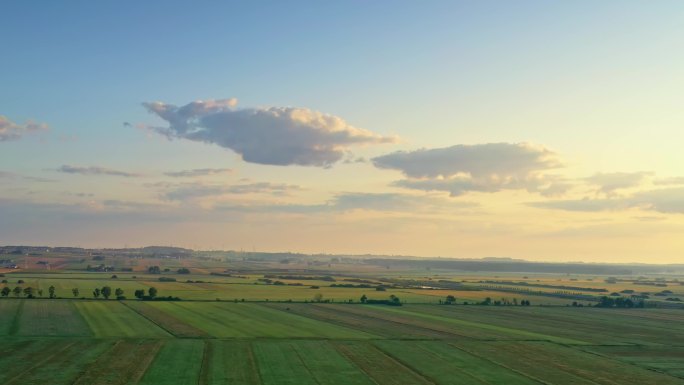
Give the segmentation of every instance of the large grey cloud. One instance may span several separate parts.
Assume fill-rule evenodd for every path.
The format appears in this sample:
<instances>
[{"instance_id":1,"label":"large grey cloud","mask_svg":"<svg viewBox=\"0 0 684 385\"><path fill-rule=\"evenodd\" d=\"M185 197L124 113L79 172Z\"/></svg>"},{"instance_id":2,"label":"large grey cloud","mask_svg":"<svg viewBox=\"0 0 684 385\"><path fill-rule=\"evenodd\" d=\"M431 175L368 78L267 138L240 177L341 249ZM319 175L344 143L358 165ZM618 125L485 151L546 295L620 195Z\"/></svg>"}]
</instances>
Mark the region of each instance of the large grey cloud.
<instances>
[{"instance_id":1,"label":"large grey cloud","mask_svg":"<svg viewBox=\"0 0 684 385\"><path fill-rule=\"evenodd\" d=\"M57 171L70 174L91 175L121 176L122 177L140 177L141 174L134 173L101 167L92 166L86 167L78 166L64 165L57 169Z\"/></svg>"},{"instance_id":2,"label":"large grey cloud","mask_svg":"<svg viewBox=\"0 0 684 385\"><path fill-rule=\"evenodd\" d=\"M195 101L180 107L160 102L142 103L146 109L169 123L168 127L152 127L156 131L173 138L181 138L199 142L212 143L232 150L241 155L243 160L254 163L273 165L294 165L327 167L341 160L351 146L396 142L395 138L382 136L369 131L352 126L339 117L304 108L282 107L252 108L236 109L236 99Z\"/></svg>"},{"instance_id":3,"label":"large grey cloud","mask_svg":"<svg viewBox=\"0 0 684 385\"><path fill-rule=\"evenodd\" d=\"M494 192L506 189L522 189L546 193L561 193L567 187L561 177L546 174L548 170L563 167L557 155L546 148L526 143L490 143L473 145L457 145L445 148L423 149L409 152L403 151L396 152L371 159L377 168L399 170L409 178L394 183L398 186L428 191L447 191L454 197L470 191Z\"/></svg>"},{"instance_id":4,"label":"large grey cloud","mask_svg":"<svg viewBox=\"0 0 684 385\"><path fill-rule=\"evenodd\" d=\"M34 132L47 130L48 128L47 124L29 121L22 125L21 124L17 124L9 120L6 116L0 115L0 142L14 140L21 138L25 134Z\"/></svg>"},{"instance_id":5,"label":"large grey cloud","mask_svg":"<svg viewBox=\"0 0 684 385\"><path fill-rule=\"evenodd\" d=\"M664 213L684 214L684 187L672 187L638 192L624 197L595 199L587 198L575 200L560 200L540 202L532 202L528 204L533 207L555 209L570 211L594 212L624 210L633 208Z\"/></svg>"}]
</instances>

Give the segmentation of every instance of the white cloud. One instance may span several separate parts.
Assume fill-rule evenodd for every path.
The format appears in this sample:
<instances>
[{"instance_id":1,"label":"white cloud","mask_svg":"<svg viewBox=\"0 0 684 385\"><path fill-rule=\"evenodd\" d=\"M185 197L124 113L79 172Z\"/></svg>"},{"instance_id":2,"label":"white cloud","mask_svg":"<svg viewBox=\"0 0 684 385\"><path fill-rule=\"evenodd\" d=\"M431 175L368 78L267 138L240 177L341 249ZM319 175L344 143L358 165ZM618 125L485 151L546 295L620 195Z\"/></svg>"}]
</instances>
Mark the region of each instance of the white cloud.
<instances>
[{"instance_id":1,"label":"white cloud","mask_svg":"<svg viewBox=\"0 0 684 385\"><path fill-rule=\"evenodd\" d=\"M25 134L40 131L44 131L48 129L47 125L43 123L36 123L32 121L29 121L22 125L10 121L6 116L0 115L0 142L14 140L21 138Z\"/></svg>"},{"instance_id":2,"label":"white cloud","mask_svg":"<svg viewBox=\"0 0 684 385\"><path fill-rule=\"evenodd\" d=\"M543 147L525 143L512 144L508 143L490 143L474 145L457 145L445 148L423 149L410 152L401 151L374 158L373 163L378 168L399 170L410 179L398 181L394 184L401 187L429 191L447 191L454 197L470 191L485 192L494 192L506 189L522 189L549 194L561 193L569 187L561 177L546 174L546 170L563 167L555 153Z\"/></svg>"},{"instance_id":3,"label":"white cloud","mask_svg":"<svg viewBox=\"0 0 684 385\"><path fill-rule=\"evenodd\" d=\"M110 176L133 177L140 177L142 174L138 174L101 167L92 166L88 167L74 166L68 165L64 165L57 169L57 171L70 174L91 175L105 175Z\"/></svg>"},{"instance_id":4,"label":"white cloud","mask_svg":"<svg viewBox=\"0 0 684 385\"><path fill-rule=\"evenodd\" d=\"M303 108L283 107L253 108L235 109L236 99L197 101L180 107L160 102L142 103L148 110L168 122L169 127L153 127L154 130L171 138L181 138L200 142L211 143L230 149L241 155L243 160L253 163L273 165L294 165L328 167L343 159L350 146L396 142L395 138L381 136L370 131L354 127L339 117Z\"/></svg>"},{"instance_id":5,"label":"white cloud","mask_svg":"<svg viewBox=\"0 0 684 385\"><path fill-rule=\"evenodd\" d=\"M166 172L165 175L172 177L197 177L217 175L230 174L234 171L228 168L220 168L216 169L212 168L206 168L204 169L198 169L186 170L171 172Z\"/></svg>"}]
</instances>

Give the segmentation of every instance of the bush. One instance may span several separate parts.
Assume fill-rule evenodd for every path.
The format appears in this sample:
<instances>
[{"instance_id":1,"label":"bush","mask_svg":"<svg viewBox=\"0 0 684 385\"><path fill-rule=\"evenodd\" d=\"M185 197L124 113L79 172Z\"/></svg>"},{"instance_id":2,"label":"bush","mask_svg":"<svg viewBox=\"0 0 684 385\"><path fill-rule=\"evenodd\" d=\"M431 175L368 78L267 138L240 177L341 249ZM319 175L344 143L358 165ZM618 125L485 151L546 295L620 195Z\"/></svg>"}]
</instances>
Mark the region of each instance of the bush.
<instances>
[{"instance_id":1,"label":"bush","mask_svg":"<svg viewBox=\"0 0 684 385\"><path fill-rule=\"evenodd\" d=\"M119 300L126 300L126 297L124 296L117 296L116 299Z\"/></svg>"},{"instance_id":2,"label":"bush","mask_svg":"<svg viewBox=\"0 0 684 385\"><path fill-rule=\"evenodd\" d=\"M157 279L161 282L175 282L176 280L175 278L167 277L160 277Z\"/></svg>"}]
</instances>

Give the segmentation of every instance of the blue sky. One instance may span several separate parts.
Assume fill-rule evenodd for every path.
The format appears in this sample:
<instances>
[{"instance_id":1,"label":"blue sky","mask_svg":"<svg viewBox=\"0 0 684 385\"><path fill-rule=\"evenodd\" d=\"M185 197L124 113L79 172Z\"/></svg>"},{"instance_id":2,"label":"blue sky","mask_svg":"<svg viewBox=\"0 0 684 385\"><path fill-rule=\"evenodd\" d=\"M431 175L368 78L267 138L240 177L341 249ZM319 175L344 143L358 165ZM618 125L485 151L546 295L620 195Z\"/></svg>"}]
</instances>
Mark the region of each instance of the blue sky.
<instances>
[{"instance_id":1,"label":"blue sky","mask_svg":"<svg viewBox=\"0 0 684 385\"><path fill-rule=\"evenodd\" d=\"M662 261L672 261L684 247L673 235L682 230L684 206L677 183L662 184L683 175L681 91L684 87L684 33L680 27L684 9L682 2L592 1L564 2L536 1L218 2L13 1L1 3L0 41L4 57L0 71L0 114L21 129L28 120L46 124L49 129L0 142L1 212L13 222L0 220L1 243L78 243L103 246L178 242L186 246L240 248L244 239L271 239L262 248L273 250L397 253L424 255L487 256L594 260L614 250L614 259L642 260L654 244ZM180 107L194 101L237 98L237 105L223 106L217 119L238 118L229 111L294 107L336 116L378 138L353 131L344 143L327 144L345 156L322 167L306 163L279 165L245 161L243 143L225 145L224 126L206 128L202 139L191 138L141 104L156 101ZM452 149L429 153L432 164L446 161L443 174L407 175L404 160L379 167L373 159L399 151L408 152L411 163L422 156L416 149ZM513 171L505 162L523 162L510 154L545 156L539 147L551 152L562 168L540 159ZM232 169L232 174L211 174L180 182L165 173L198 169ZM188 189L184 182L203 188L203 200L169 201L169 192ZM32 231L61 223L60 209L83 213L67 221L69 229L47 236ZM248 196L235 186L271 183L271 187ZM179 220L187 207L199 208L197 218ZM418 233L426 242L406 242L406 233ZM583 249L567 239L590 236ZM271 136L259 148L281 149ZM141 176L122 177L101 171L114 170ZM175 218L160 225L159 210ZM174 139L166 140L158 128L166 126ZM634 233L647 236L635 250ZM303 224L294 234L285 230L294 222ZM134 233L124 230L134 222L143 230ZM424 202L420 207L406 206L404 199ZM296 186L286 192L272 187L281 184ZM338 207L322 213L314 209L323 205ZM79 238L84 228L91 232L87 241ZM383 209L360 203L360 196ZM240 236L226 238L222 228ZM43 220L28 223L29 213ZM79 168L65 173L64 165ZM218 113L205 111L200 119ZM309 146L294 141L287 146ZM313 234L319 241L307 244Z\"/></svg>"}]
</instances>

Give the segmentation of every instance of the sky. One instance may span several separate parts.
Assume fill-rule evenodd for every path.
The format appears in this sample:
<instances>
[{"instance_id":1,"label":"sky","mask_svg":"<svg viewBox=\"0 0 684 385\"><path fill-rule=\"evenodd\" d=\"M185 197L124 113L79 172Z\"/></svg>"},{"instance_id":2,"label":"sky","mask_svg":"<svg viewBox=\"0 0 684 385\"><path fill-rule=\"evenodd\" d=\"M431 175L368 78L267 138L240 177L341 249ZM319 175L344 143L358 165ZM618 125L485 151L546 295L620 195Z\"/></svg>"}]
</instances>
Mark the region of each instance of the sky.
<instances>
[{"instance_id":1,"label":"sky","mask_svg":"<svg viewBox=\"0 0 684 385\"><path fill-rule=\"evenodd\" d=\"M166 245L203 249L282 251L314 253L406 255L463 258L506 257L548 261L684 263L684 108L684 3L677 1L290 1L81 1L51 2L26 0L0 2L0 240L0 244L106 247Z\"/></svg>"}]
</instances>

